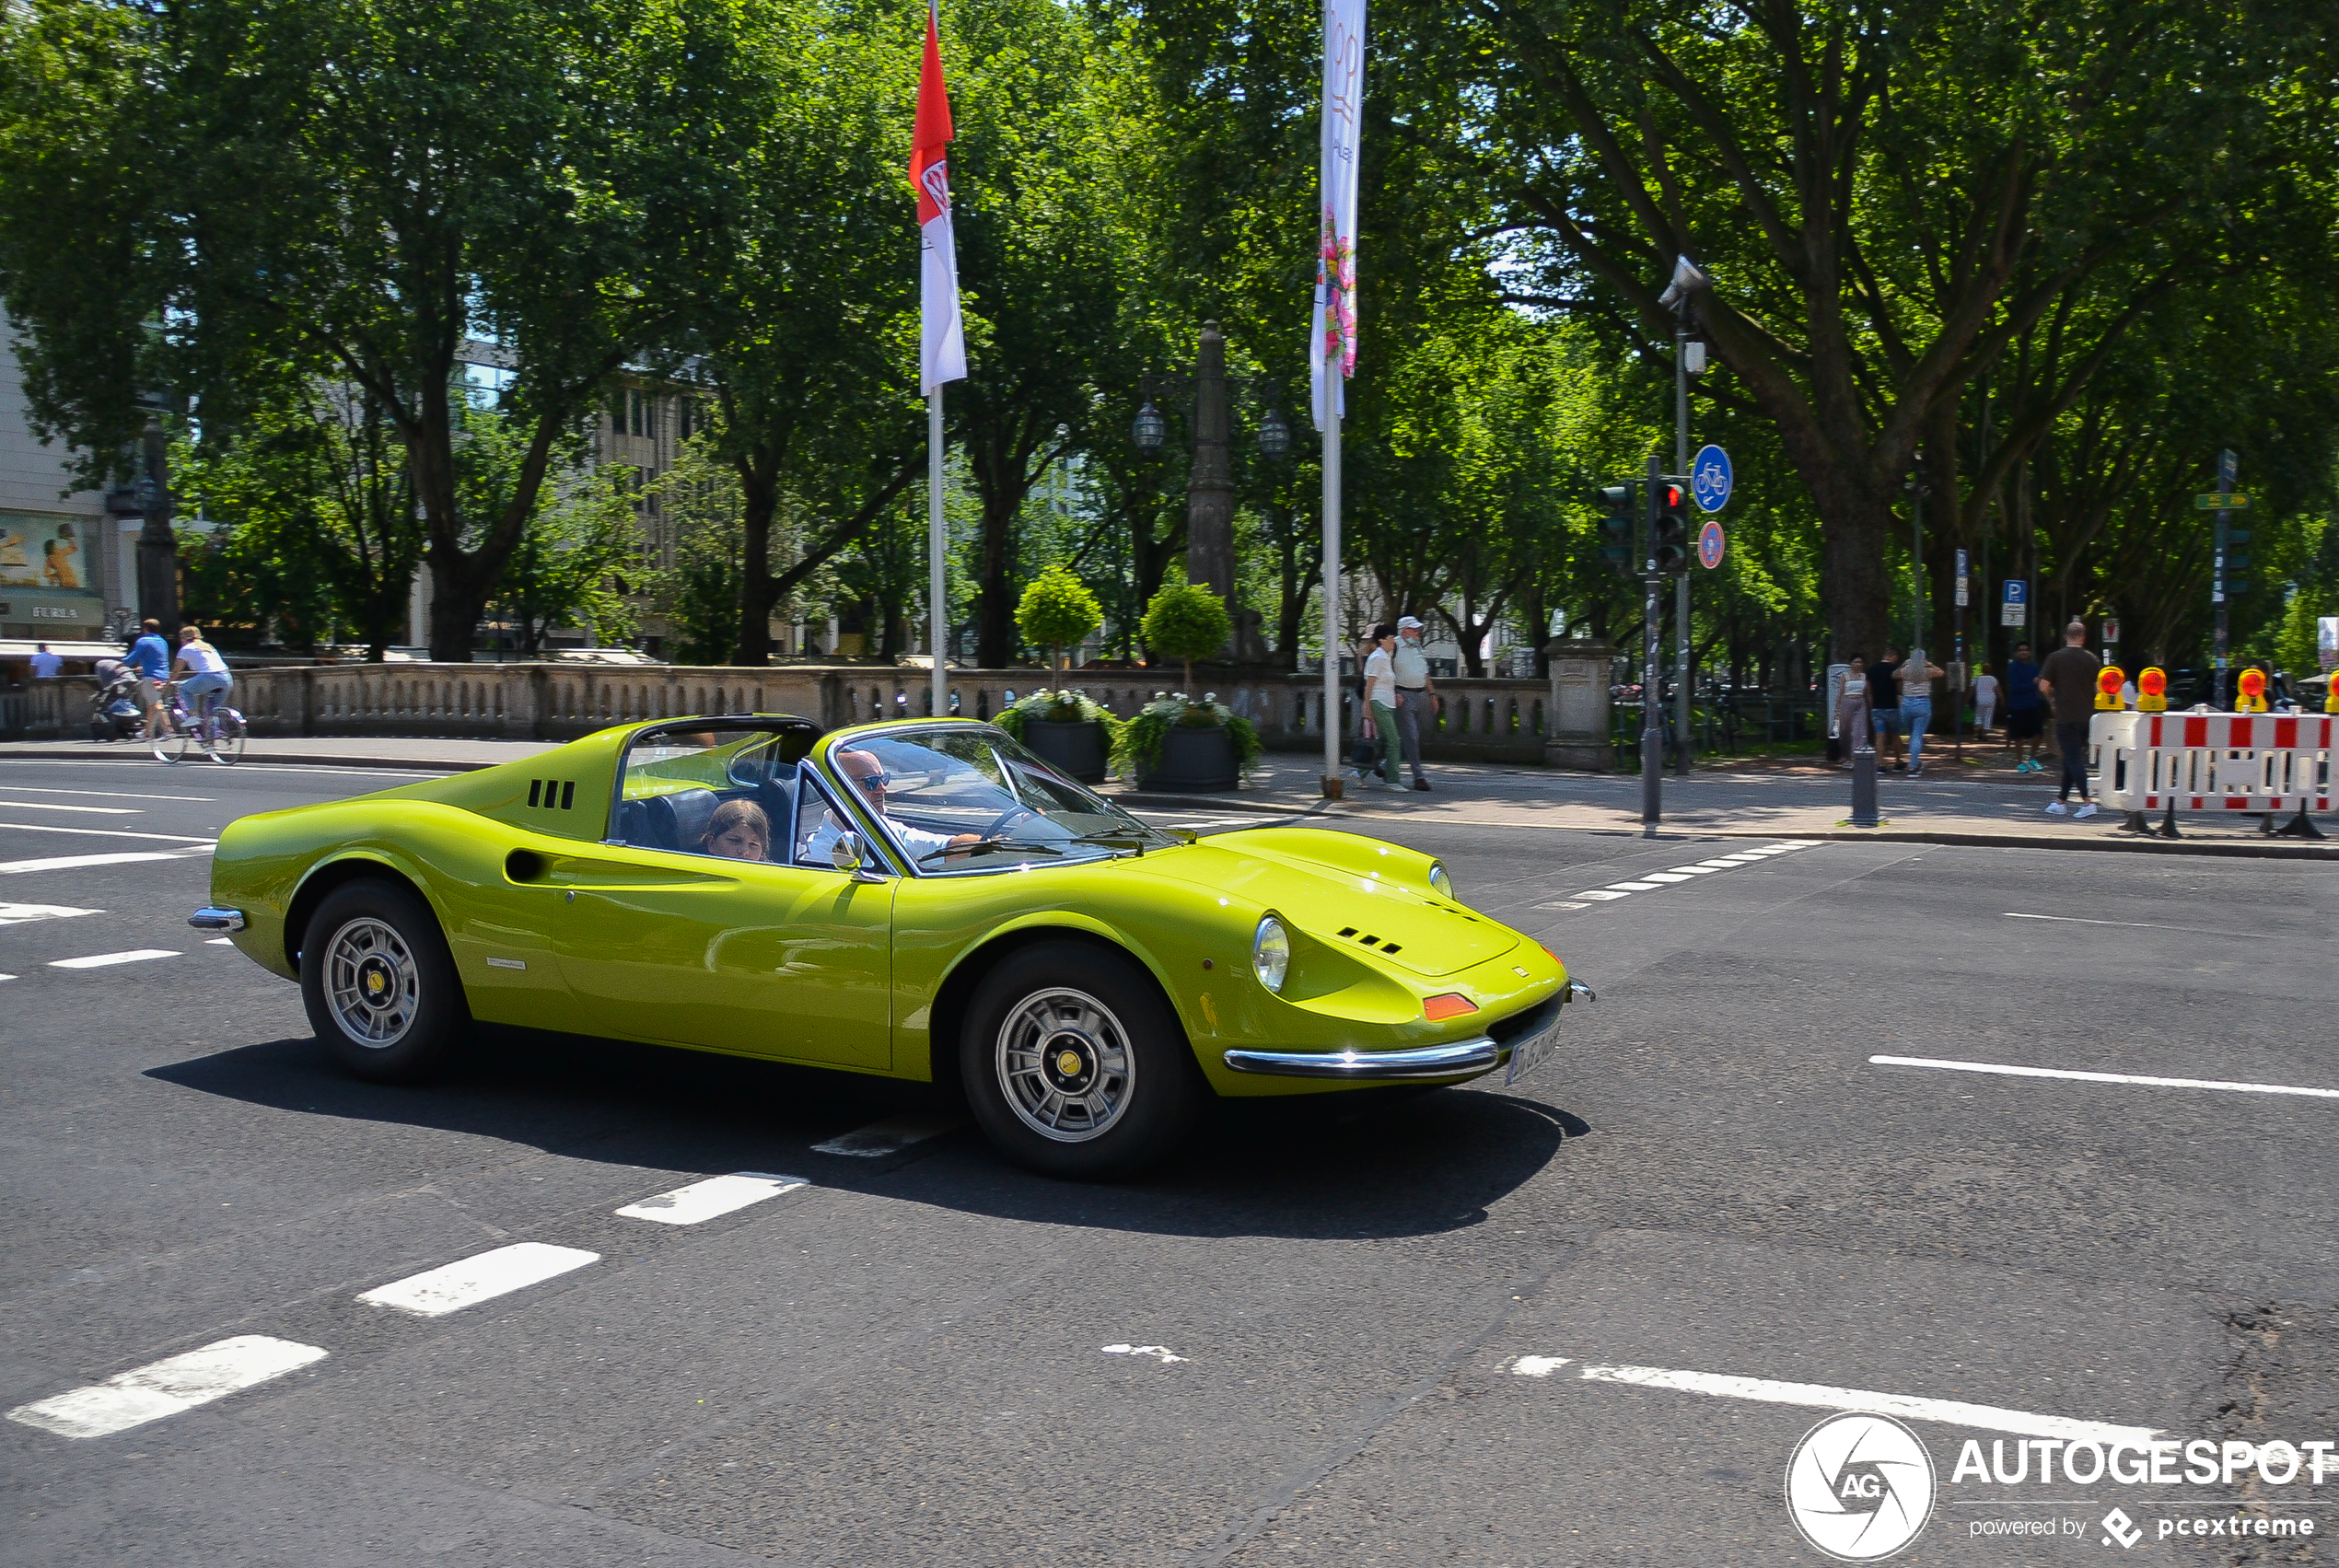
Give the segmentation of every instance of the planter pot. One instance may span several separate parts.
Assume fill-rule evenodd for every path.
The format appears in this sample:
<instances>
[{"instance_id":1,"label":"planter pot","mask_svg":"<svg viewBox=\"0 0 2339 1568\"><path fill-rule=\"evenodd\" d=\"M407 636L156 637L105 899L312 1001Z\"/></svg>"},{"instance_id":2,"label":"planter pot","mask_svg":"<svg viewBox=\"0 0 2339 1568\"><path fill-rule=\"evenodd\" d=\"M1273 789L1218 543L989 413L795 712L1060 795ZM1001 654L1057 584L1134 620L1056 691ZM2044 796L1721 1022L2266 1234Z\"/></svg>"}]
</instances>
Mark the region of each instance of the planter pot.
<instances>
[{"instance_id":1,"label":"planter pot","mask_svg":"<svg viewBox=\"0 0 2339 1568\"><path fill-rule=\"evenodd\" d=\"M1232 732L1221 726L1200 727L1179 725L1168 729L1157 757L1139 781L1140 789L1181 792L1225 791L1238 788L1239 770Z\"/></svg>"},{"instance_id":2,"label":"planter pot","mask_svg":"<svg viewBox=\"0 0 2339 1568\"><path fill-rule=\"evenodd\" d=\"M1095 720L1053 721L1030 718L1024 721L1022 740L1026 749L1070 778L1088 784L1100 783L1106 778L1109 744L1104 725Z\"/></svg>"}]
</instances>

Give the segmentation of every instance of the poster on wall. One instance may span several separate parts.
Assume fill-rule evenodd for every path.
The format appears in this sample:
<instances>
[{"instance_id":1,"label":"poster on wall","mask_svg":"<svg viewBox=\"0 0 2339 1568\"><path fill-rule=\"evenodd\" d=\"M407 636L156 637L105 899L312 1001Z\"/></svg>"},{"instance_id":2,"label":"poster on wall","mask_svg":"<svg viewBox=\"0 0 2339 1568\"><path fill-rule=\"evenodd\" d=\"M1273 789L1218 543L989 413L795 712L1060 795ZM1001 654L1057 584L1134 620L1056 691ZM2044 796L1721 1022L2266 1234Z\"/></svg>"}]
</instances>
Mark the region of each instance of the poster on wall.
<instances>
[{"instance_id":1,"label":"poster on wall","mask_svg":"<svg viewBox=\"0 0 2339 1568\"><path fill-rule=\"evenodd\" d=\"M104 622L102 597L98 587L89 519L0 512L0 635L18 637L52 635L73 640L99 634Z\"/></svg>"}]
</instances>

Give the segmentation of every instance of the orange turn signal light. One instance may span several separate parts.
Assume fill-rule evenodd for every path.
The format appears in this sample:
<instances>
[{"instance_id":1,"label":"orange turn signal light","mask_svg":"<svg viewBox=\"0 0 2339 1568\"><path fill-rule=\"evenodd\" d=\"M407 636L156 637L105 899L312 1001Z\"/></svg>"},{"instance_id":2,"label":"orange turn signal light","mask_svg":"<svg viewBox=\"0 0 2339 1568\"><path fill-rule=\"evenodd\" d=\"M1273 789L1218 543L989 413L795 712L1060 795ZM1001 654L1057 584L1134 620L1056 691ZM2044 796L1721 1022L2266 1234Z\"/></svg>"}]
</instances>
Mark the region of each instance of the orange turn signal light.
<instances>
[{"instance_id":1,"label":"orange turn signal light","mask_svg":"<svg viewBox=\"0 0 2339 1568\"><path fill-rule=\"evenodd\" d=\"M1472 1013L1477 1010L1476 1004L1460 993L1447 993L1426 998L1423 1005L1424 1015L1427 1020L1436 1021Z\"/></svg>"}]
</instances>

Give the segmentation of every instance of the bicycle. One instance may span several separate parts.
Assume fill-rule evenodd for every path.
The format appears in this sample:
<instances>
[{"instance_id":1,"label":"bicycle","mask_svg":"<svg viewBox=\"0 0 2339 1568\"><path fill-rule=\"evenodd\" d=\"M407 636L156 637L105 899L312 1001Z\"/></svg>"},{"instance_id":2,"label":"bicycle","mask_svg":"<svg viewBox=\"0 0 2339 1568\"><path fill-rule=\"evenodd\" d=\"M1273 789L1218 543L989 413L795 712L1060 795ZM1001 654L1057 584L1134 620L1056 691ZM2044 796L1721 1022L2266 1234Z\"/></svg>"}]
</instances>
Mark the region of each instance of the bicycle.
<instances>
[{"instance_id":1,"label":"bicycle","mask_svg":"<svg viewBox=\"0 0 2339 1568\"><path fill-rule=\"evenodd\" d=\"M168 684L162 731L152 738L152 749L157 760L173 764L191 760L198 750L220 765L231 765L240 759L245 748L247 726L243 714L222 701L200 720L189 712L176 681Z\"/></svg>"}]
</instances>

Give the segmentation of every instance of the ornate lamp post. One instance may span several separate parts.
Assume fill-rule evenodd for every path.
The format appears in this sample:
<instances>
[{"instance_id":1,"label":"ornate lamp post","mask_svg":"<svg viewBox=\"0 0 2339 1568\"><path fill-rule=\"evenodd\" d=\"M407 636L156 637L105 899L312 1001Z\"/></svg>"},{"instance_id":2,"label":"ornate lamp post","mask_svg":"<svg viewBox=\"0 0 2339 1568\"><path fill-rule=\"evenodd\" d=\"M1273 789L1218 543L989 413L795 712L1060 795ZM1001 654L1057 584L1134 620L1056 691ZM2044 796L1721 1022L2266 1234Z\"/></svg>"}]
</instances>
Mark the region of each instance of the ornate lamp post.
<instances>
[{"instance_id":1,"label":"ornate lamp post","mask_svg":"<svg viewBox=\"0 0 2339 1568\"><path fill-rule=\"evenodd\" d=\"M144 520L137 544L137 582L140 616L158 621L167 638L175 636L180 621L176 539L172 528L173 500L168 484L167 439L157 413L150 412L142 436L144 473L131 488Z\"/></svg>"}]
</instances>

